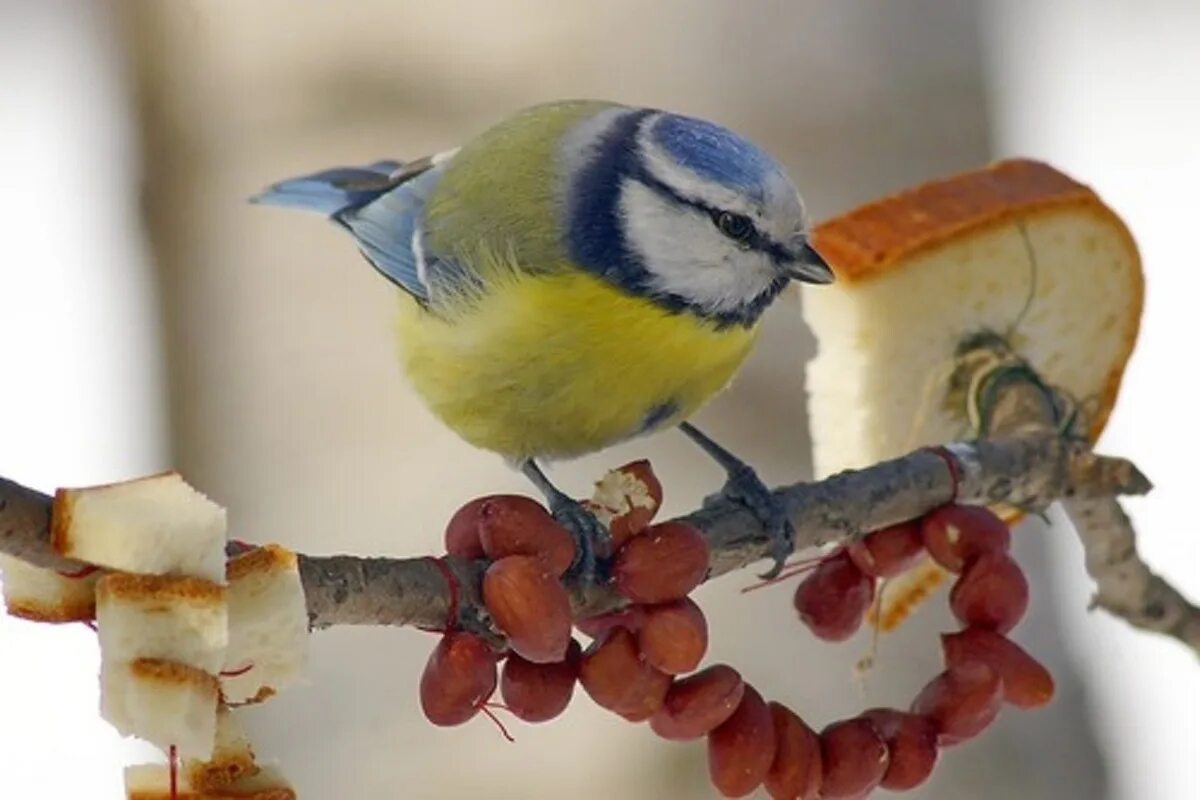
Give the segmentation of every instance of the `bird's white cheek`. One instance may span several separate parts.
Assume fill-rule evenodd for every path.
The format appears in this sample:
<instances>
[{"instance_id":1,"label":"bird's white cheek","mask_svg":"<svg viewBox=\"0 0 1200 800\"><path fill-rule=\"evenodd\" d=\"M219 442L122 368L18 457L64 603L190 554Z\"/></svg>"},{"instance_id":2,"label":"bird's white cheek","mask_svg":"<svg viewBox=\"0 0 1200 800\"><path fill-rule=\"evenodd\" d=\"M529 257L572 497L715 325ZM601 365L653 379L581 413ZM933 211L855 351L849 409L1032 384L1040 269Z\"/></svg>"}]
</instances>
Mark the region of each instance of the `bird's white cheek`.
<instances>
[{"instance_id":1,"label":"bird's white cheek","mask_svg":"<svg viewBox=\"0 0 1200 800\"><path fill-rule=\"evenodd\" d=\"M652 288L681 297L707 310L718 312L733 311L760 295L772 281L774 271L768 259L761 254L739 248L720 233L706 215L693 209L680 206L662 197L641 183L629 180L622 186L621 207L628 241L641 258L651 277Z\"/></svg>"}]
</instances>

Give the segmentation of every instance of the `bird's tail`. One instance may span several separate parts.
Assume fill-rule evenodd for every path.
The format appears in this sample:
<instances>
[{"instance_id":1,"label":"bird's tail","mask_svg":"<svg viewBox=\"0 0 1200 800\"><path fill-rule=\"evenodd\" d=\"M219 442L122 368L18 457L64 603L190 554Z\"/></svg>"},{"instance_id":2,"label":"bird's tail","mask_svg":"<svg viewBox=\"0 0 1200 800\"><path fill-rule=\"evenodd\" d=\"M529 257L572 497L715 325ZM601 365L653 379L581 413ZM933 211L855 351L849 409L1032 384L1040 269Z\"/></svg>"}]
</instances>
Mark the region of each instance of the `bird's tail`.
<instances>
[{"instance_id":1,"label":"bird's tail","mask_svg":"<svg viewBox=\"0 0 1200 800\"><path fill-rule=\"evenodd\" d=\"M340 167L278 182L250 199L251 202L314 211L333 217L366 205L398 185L392 176L403 165L395 161L379 161L363 167Z\"/></svg>"}]
</instances>

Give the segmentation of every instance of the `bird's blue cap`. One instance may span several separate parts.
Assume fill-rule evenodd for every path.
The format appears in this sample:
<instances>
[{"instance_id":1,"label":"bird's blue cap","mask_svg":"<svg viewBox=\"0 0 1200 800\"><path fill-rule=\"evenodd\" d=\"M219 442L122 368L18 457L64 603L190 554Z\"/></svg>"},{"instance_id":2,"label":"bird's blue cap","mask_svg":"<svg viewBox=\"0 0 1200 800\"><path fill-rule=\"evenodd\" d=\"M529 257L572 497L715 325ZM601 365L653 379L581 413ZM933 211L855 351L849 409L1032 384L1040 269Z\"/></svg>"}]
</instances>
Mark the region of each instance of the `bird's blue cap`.
<instances>
[{"instance_id":1,"label":"bird's blue cap","mask_svg":"<svg viewBox=\"0 0 1200 800\"><path fill-rule=\"evenodd\" d=\"M705 120L672 114L664 114L653 127L652 135L656 141L680 165L705 178L745 193L759 200L768 177L784 177L784 171L775 159L750 141L725 128Z\"/></svg>"}]
</instances>

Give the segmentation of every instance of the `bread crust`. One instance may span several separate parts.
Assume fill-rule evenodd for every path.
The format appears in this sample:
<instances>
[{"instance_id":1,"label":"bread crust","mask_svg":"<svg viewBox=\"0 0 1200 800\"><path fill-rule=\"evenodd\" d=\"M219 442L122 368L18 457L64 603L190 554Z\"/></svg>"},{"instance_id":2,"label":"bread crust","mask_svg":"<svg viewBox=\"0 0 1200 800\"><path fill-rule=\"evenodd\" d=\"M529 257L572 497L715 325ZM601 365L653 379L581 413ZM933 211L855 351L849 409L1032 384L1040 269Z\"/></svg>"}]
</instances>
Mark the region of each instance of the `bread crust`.
<instances>
[{"instance_id":1,"label":"bread crust","mask_svg":"<svg viewBox=\"0 0 1200 800\"><path fill-rule=\"evenodd\" d=\"M189 764L186 770L190 784L204 791L219 790L234 783L245 775L250 774L256 769L252 755L238 754L221 758L215 758L210 761L196 761Z\"/></svg>"},{"instance_id":2,"label":"bread crust","mask_svg":"<svg viewBox=\"0 0 1200 800\"><path fill-rule=\"evenodd\" d=\"M204 790L200 790L189 787L180 787L176 794L177 800L296 800L295 791L288 787L241 787L236 783L228 786ZM169 788L130 790L127 794L127 800L172 800Z\"/></svg>"},{"instance_id":3,"label":"bread crust","mask_svg":"<svg viewBox=\"0 0 1200 800\"><path fill-rule=\"evenodd\" d=\"M147 575L128 573L109 573L97 582L97 601L102 602L117 600L126 602L165 601L182 601L205 605L225 602L225 587L200 578L169 575Z\"/></svg>"},{"instance_id":4,"label":"bread crust","mask_svg":"<svg viewBox=\"0 0 1200 800\"><path fill-rule=\"evenodd\" d=\"M186 762L185 767L189 785L201 791L212 791L231 785L248 776L256 775L260 771L252 748L244 733L233 720L233 710L222 704L218 709L217 738L213 753L209 760L190 759Z\"/></svg>"},{"instance_id":5,"label":"bread crust","mask_svg":"<svg viewBox=\"0 0 1200 800\"><path fill-rule=\"evenodd\" d=\"M293 552L275 544L268 544L248 551L228 560L226 568L226 581L235 581L256 573L267 574L292 571L297 568L297 557Z\"/></svg>"},{"instance_id":6,"label":"bread crust","mask_svg":"<svg viewBox=\"0 0 1200 800\"><path fill-rule=\"evenodd\" d=\"M95 603L86 601L50 603L27 599L10 599L7 603L7 613L12 616L36 622L55 623L63 623L87 621L95 619Z\"/></svg>"},{"instance_id":7,"label":"bread crust","mask_svg":"<svg viewBox=\"0 0 1200 800\"><path fill-rule=\"evenodd\" d=\"M141 658L128 663L132 676L138 679L163 683L189 685L212 697L215 704L219 694L219 687L217 678L193 666L163 659Z\"/></svg>"},{"instance_id":8,"label":"bread crust","mask_svg":"<svg viewBox=\"0 0 1200 800\"><path fill-rule=\"evenodd\" d=\"M52 504L51 519L51 547L57 554L65 556L73 550L73 545L69 534L71 529L76 490L60 488L55 493Z\"/></svg>"},{"instance_id":9,"label":"bread crust","mask_svg":"<svg viewBox=\"0 0 1200 800\"><path fill-rule=\"evenodd\" d=\"M234 785L218 789L198 792L189 788L179 790L176 794L177 800L296 800L295 792L289 788L252 789L240 792ZM169 790L165 789L133 790L128 793L127 800L172 800Z\"/></svg>"},{"instance_id":10,"label":"bread crust","mask_svg":"<svg viewBox=\"0 0 1200 800\"><path fill-rule=\"evenodd\" d=\"M1129 277L1129 302L1133 308L1122 334L1123 350L1110 367L1102 386L1095 387L1098 403L1089 431L1093 443L1103 430L1116 399L1127 362L1135 346L1144 302L1144 280L1137 245L1123 220L1090 189L1044 163L1026 159L1012 159L921 185L859 207L817 226L813 232L813 246L828 260L839 282L853 287L911 263L912 258L973 235L1037 215L1060 212L1081 212L1094 215L1118 232L1134 268Z\"/></svg>"}]
</instances>

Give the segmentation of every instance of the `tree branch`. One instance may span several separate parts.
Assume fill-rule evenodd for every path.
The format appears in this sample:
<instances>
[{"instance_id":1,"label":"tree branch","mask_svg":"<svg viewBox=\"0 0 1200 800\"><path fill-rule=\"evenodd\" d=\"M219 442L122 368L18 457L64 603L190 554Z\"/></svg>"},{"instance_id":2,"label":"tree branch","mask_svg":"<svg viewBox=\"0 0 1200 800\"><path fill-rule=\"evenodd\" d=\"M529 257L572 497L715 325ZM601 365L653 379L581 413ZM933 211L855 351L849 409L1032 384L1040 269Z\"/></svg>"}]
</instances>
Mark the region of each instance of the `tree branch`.
<instances>
[{"instance_id":1,"label":"tree branch","mask_svg":"<svg viewBox=\"0 0 1200 800\"><path fill-rule=\"evenodd\" d=\"M1136 627L1161 633L1180 640L1200 656L1200 611L1162 578L1150 570L1140 558L1136 548L1135 533L1131 522L1118 501L1112 497L1065 499L1063 505L1084 546L1086 569L1098 585L1092 606L1102 608Z\"/></svg>"},{"instance_id":2,"label":"tree branch","mask_svg":"<svg viewBox=\"0 0 1200 800\"><path fill-rule=\"evenodd\" d=\"M982 439L918 451L865 469L846 471L818 482L793 484L774 490L792 516L798 550L839 541L918 516L948 502L1007 503L1023 510L1037 510L1065 497L1088 553L1089 569L1101 584L1097 604L1138 626L1164 632L1200 649L1200 612L1146 568L1137 558L1132 531L1113 495L1148 493L1151 483L1127 460L1096 455L1061 427L1061 400L1026 367L1014 370L1012 355L1005 353L997 370L997 357L984 362L998 374L990 385ZM490 628L478 591L485 563L455 558L377 558L300 555L299 562L311 625L316 629L336 625L408 625L439 629L453 623L499 639ZM710 579L761 560L770 552L766 531L748 510L719 496L712 496L698 510L679 518L704 532L711 549ZM55 556L49 545L50 497L0 478L0 551L43 567L73 572L83 565ZM619 608L625 601L607 586L574 582L568 586L576 619ZM456 579L457 620L447 620L453 603L446 570ZM969 352L959 359L964 364L979 364ZM979 353L998 346L990 342L975 347Z\"/></svg>"}]
</instances>

